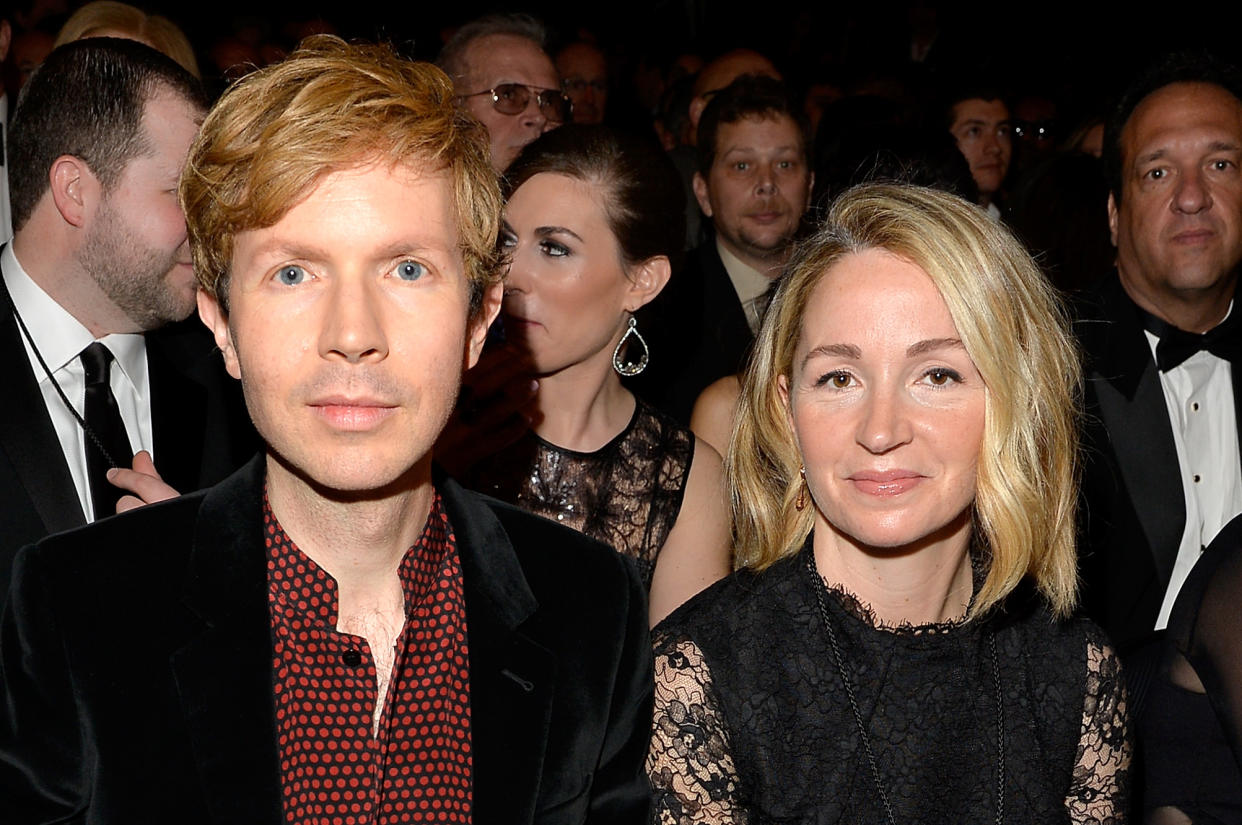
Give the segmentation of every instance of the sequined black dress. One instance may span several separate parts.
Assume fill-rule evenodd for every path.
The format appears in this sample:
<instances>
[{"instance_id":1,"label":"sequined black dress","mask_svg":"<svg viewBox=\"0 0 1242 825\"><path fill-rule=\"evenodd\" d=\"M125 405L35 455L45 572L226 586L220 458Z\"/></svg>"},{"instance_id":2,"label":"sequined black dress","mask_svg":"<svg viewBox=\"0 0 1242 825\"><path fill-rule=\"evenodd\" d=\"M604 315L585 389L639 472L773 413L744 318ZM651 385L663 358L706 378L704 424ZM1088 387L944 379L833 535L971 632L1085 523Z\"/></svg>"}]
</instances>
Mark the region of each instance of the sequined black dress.
<instances>
[{"instance_id":1,"label":"sequined black dress","mask_svg":"<svg viewBox=\"0 0 1242 825\"><path fill-rule=\"evenodd\" d=\"M1129 756L1124 693L1117 662L1098 628L1084 621L1054 622L1034 598L1011 599L1007 610L984 621L892 630L875 626L867 610L843 592L824 589L822 593L897 824L996 823L998 783L1004 784L1002 820L1006 823L1113 822L1124 809ZM653 821L663 823L799 823L869 825L887 821L825 630L816 590L822 586L806 565L809 548L759 574L740 572L701 593L656 627L656 711L649 771L655 793ZM1003 728L1004 772L1000 771L998 720Z\"/></svg>"},{"instance_id":2,"label":"sequined black dress","mask_svg":"<svg viewBox=\"0 0 1242 825\"><path fill-rule=\"evenodd\" d=\"M694 450L694 436L690 431L639 399L628 427L602 448L590 453L575 452L552 444L532 433L473 468L466 485L573 528L607 544L636 560L645 585L649 588L657 556L669 534L680 511Z\"/></svg>"}]
</instances>

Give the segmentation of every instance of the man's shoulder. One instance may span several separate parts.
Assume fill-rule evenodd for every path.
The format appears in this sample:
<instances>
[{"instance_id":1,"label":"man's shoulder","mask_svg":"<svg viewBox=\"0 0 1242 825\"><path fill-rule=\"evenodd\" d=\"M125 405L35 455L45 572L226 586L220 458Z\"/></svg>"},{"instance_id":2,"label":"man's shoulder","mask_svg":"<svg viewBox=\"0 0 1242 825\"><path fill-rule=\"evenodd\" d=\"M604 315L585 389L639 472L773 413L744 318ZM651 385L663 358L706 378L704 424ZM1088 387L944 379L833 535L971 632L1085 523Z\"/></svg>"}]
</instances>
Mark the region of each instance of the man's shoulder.
<instances>
[{"instance_id":1,"label":"man's shoulder","mask_svg":"<svg viewBox=\"0 0 1242 825\"><path fill-rule=\"evenodd\" d=\"M65 597L86 596L101 592L110 592L119 596L152 588L151 593L165 592L186 569L199 512L206 490L150 505L45 538L18 551L14 563L14 580L21 579L36 569L45 586Z\"/></svg>"}]
</instances>

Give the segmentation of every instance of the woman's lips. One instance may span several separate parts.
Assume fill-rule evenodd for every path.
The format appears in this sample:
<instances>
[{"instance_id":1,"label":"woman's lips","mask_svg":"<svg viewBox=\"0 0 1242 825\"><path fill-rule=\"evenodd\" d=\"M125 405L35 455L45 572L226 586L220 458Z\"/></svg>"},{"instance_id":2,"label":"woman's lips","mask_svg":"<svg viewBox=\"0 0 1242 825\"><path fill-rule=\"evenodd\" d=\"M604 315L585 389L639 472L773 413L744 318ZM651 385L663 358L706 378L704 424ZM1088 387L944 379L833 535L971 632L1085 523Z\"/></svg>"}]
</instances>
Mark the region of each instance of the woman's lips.
<instances>
[{"instance_id":1,"label":"woman's lips","mask_svg":"<svg viewBox=\"0 0 1242 825\"><path fill-rule=\"evenodd\" d=\"M851 474L848 479L857 489L866 494L876 496L895 496L907 492L920 484L926 477L916 472L908 470L893 470L891 471L862 471Z\"/></svg>"}]
</instances>

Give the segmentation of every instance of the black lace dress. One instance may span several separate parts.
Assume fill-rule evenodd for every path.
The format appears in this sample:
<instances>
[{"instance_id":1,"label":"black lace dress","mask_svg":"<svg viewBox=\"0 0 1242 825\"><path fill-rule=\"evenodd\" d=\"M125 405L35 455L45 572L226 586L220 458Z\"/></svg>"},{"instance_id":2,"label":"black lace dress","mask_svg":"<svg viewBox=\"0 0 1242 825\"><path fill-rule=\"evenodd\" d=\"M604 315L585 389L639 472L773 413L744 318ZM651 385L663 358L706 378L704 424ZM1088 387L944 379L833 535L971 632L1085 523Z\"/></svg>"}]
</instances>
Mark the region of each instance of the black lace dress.
<instances>
[{"instance_id":1,"label":"black lace dress","mask_svg":"<svg viewBox=\"0 0 1242 825\"><path fill-rule=\"evenodd\" d=\"M1086 621L1054 622L1034 598L984 621L892 630L876 627L868 612L844 592L824 589L819 592L832 623L895 822L934 825L977 823L1121 822L1129 759L1124 692L1116 661L1100 630ZM648 768L655 795L653 821L663 823L848 823L858 825L887 821L824 625L816 589L824 587L807 565L808 549L757 574L742 571L701 593L655 628L656 713ZM1003 813L998 817L997 788L1003 780Z\"/></svg>"},{"instance_id":2,"label":"black lace dress","mask_svg":"<svg viewBox=\"0 0 1242 825\"><path fill-rule=\"evenodd\" d=\"M694 450L694 436L690 431L638 399L634 413L626 428L601 449L590 453L575 452L552 444L531 433L473 468L466 485L571 527L607 544L636 560L645 585L649 588L656 559L680 512Z\"/></svg>"}]
</instances>

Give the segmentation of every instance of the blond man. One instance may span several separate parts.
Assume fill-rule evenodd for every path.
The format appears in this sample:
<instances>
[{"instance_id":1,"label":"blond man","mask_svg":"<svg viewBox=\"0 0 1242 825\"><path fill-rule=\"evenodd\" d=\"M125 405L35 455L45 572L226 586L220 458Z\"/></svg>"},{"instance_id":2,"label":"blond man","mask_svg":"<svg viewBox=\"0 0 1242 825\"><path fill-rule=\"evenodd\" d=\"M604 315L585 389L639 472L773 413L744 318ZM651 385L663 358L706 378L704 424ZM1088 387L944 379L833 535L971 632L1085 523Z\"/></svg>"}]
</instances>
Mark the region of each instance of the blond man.
<instances>
[{"instance_id":1,"label":"blond man","mask_svg":"<svg viewBox=\"0 0 1242 825\"><path fill-rule=\"evenodd\" d=\"M496 246L500 203L482 126L455 107L450 79L432 66L402 61L384 47L353 46L325 37L309 40L287 61L252 75L220 99L192 147L180 188L199 285L198 304L267 448L237 475L207 491L146 508L25 550L19 560L0 642L0 794L7 824L72 819L111 823L642 821L647 807L641 768L650 713L650 667L642 592L635 572L615 553L568 531L464 491L431 469L431 448L454 402L462 371L475 362L500 299Z\"/></svg>"}]
</instances>

